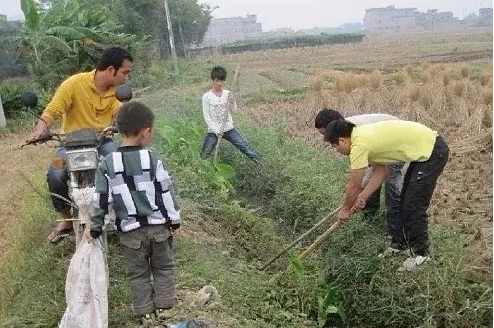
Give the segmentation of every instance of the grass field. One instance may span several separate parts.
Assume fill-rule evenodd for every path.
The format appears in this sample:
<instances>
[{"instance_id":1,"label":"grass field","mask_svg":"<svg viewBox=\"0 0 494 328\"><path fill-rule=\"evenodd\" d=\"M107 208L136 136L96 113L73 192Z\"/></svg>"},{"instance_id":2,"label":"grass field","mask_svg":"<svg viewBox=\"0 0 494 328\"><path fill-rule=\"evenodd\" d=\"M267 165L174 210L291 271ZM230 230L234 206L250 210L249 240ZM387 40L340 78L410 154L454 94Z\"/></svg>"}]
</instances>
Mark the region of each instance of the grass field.
<instances>
[{"instance_id":1,"label":"grass field","mask_svg":"<svg viewBox=\"0 0 494 328\"><path fill-rule=\"evenodd\" d=\"M166 159L178 189L183 212L183 227L176 239L178 307L175 321L187 316L211 321L214 327L459 327L491 327L492 320L492 32L474 33L368 38L360 44L278 50L203 58L183 65L182 75L141 96L140 100L154 109L157 117L154 150ZM347 159L340 157L323 144L313 125L314 114L323 106L339 109L345 114L384 112L424 123L438 130L450 144L451 158L439 182L430 210L431 252L434 261L415 272L401 275L396 270L403 258L383 259L376 256L387 247L383 215L367 222L358 215L333 234L322 247L303 263L294 258L315 236L295 247L294 251L277 261L264 273L258 267L335 207L340 201L348 172ZM69 240L54 248L46 244L45 237L57 218L49 205L44 183L44 171L54 150L44 146L31 148L24 159L14 147L28 133L23 131L3 135L10 145L4 147L6 167L16 167L6 173L0 190L8 201L2 203L0 219L6 228L0 234L3 249L0 276L0 327L56 327L64 308L64 277L74 247ZM225 65L229 70L228 83L238 62L240 66L239 85L232 88L243 111L235 117L237 127L263 156L262 165L253 165L229 145L222 145L220 161L224 164L219 172L210 162L200 160L198 155L205 129L199 99L208 87L209 71L214 64ZM138 327L138 321L131 315L128 285L116 240L110 242L110 327ZM208 283L216 286L221 298L210 308L195 307L192 302L195 293Z\"/></svg>"}]
</instances>

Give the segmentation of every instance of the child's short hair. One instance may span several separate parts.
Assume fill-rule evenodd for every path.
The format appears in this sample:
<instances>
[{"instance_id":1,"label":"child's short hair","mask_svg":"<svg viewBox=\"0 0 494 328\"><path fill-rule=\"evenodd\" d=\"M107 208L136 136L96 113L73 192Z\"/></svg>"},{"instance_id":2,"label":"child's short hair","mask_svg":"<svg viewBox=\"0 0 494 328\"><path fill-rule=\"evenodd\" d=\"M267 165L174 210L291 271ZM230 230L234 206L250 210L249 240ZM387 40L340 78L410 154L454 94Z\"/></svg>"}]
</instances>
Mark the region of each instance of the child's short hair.
<instances>
[{"instance_id":1,"label":"child's short hair","mask_svg":"<svg viewBox=\"0 0 494 328\"><path fill-rule=\"evenodd\" d=\"M212 80L216 79L224 81L226 80L227 72L224 67L219 66L217 66L213 68L211 72L211 78Z\"/></svg>"},{"instance_id":2,"label":"child's short hair","mask_svg":"<svg viewBox=\"0 0 494 328\"><path fill-rule=\"evenodd\" d=\"M317 115L315 119L315 127L316 129L325 128L333 121L337 120L341 120L345 118L338 111L331 109L323 108Z\"/></svg>"},{"instance_id":3,"label":"child's short hair","mask_svg":"<svg viewBox=\"0 0 494 328\"><path fill-rule=\"evenodd\" d=\"M150 108L142 103L133 101L122 104L117 114L116 119L118 129L121 134L128 136L137 136L143 129L152 127L154 122L154 115Z\"/></svg>"}]
</instances>

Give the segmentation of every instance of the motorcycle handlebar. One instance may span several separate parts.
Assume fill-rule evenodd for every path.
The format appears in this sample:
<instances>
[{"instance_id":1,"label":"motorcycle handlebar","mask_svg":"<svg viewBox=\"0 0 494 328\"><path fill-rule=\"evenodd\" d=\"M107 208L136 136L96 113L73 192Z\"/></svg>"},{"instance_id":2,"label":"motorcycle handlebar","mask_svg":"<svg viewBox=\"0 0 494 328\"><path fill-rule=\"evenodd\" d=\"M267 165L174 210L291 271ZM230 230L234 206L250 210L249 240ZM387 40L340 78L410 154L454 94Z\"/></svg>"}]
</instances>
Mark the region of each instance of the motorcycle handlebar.
<instances>
[{"instance_id":1,"label":"motorcycle handlebar","mask_svg":"<svg viewBox=\"0 0 494 328\"><path fill-rule=\"evenodd\" d=\"M49 141L54 140L58 141L60 147L64 144L64 140L62 138L67 135L63 133L55 133L47 132L42 135L38 138L33 140L26 141L21 147L22 148L25 146L30 145L34 145L48 142ZM100 135L99 140L101 144L102 139L105 137L114 133L119 133L118 128L114 126L111 126L104 129L103 130Z\"/></svg>"}]
</instances>

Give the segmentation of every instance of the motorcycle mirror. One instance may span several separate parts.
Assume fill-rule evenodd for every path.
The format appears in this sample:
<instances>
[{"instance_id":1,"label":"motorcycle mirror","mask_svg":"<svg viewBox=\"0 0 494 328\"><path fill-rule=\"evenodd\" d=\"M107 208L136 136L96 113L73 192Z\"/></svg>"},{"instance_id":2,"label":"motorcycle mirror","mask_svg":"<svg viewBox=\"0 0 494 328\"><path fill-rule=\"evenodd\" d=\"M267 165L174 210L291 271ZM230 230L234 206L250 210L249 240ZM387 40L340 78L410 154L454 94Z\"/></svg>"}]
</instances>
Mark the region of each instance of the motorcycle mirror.
<instances>
[{"instance_id":1,"label":"motorcycle mirror","mask_svg":"<svg viewBox=\"0 0 494 328\"><path fill-rule=\"evenodd\" d=\"M30 91L27 91L27 90L22 93L20 98L23 105L29 108L33 108L37 106L38 102L38 98L36 94Z\"/></svg>"},{"instance_id":2,"label":"motorcycle mirror","mask_svg":"<svg viewBox=\"0 0 494 328\"><path fill-rule=\"evenodd\" d=\"M132 90L129 86L125 85L121 85L116 88L115 93L116 98L121 102L123 102L128 101L132 99Z\"/></svg>"}]
</instances>

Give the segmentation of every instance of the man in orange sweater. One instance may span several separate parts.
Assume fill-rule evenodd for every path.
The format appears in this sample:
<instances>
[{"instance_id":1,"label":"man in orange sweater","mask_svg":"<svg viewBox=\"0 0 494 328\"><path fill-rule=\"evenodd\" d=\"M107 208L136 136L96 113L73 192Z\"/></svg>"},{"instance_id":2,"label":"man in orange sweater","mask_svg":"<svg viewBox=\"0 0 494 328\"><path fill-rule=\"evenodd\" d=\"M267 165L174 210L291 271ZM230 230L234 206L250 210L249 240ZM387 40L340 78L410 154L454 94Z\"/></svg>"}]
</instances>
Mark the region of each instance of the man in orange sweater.
<instances>
[{"instance_id":1,"label":"man in orange sweater","mask_svg":"<svg viewBox=\"0 0 494 328\"><path fill-rule=\"evenodd\" d=\"M35 140L48 130L57 119L62 119L61 132L66 133L83 129L92 129L99 132L110 125L121 104L115 97L115 88L124 82L132 69L132 57L126 50L118 47L113 47L106 50L100 60L96 69L90 72L76 74L68 78L59 86L50 102L42 114L35 130L30 139ZM63 221L52 232L48 238L51 243L57 243L72 230L72 222L68 221L71 217L69 204L60 198L52 196L52 203L56 211L61 213ZM47 179L49 191L68 200L68 176L65 168L59 169L49 166L47 174ZM106 139L98 149L101 155L106 156L118 148L111 139ZM57 158L65 158L66 149L60 148L57 152Z\"/></svg>"}]
</instances>

